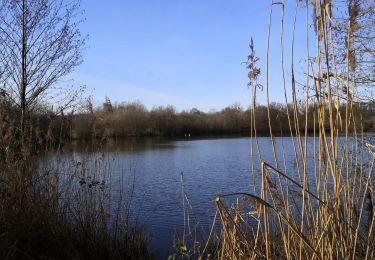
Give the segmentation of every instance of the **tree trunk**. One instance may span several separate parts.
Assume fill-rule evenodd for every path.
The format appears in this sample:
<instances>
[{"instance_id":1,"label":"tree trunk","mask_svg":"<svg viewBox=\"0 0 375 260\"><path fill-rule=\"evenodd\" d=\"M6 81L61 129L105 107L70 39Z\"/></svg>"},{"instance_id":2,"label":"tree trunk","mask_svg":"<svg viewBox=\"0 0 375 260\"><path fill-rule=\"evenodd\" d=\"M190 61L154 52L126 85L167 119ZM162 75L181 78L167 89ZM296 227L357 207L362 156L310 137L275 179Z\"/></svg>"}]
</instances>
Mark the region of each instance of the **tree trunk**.
<instances>
[{"instance_id":1,"label":"tree trunk","mask_svg":"<svg viewBox=\"0 0 375 260\"><path fill-rule=\"evenodd\" d=\"M27 112L26 97L27 75L26 71L27 61L26 57L27 55L27 51L26 30L26 22L27 24L26 15L27 15L26 0L23 0L22 3L22 57L22 62L21 66L22 72L20 97L21 107L21 143L23 148L25 144L26 126L26 117Z\"/></svg>"}]
</instances>

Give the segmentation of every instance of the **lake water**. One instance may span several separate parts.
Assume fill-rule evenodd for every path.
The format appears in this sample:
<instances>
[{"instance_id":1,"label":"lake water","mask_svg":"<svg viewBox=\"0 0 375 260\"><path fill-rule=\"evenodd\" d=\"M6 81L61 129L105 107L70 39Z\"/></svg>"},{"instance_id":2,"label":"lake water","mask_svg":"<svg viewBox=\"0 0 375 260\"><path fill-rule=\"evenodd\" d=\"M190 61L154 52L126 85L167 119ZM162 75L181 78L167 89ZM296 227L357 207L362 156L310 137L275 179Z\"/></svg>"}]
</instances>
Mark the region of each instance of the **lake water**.
<instances>
[{"instance_id":1,"label":"lake water","mask_svg":"<svg viewBox=\"0 0 375 260\"><path fill-rule=\"evenodd\" d=\"M250 138L240 138L200 139L183 139L177 140L152 138L112 140L105 143L99 150L86 143L74 143L63 153L68 156L72 154L76 157L85 154L96 156L103 153L110 161L112 173L118 176L124 176L124 183L128 182L134 184L134 192L132 196L132 216L150 232L152 237L150 248L159 251L161 258L171 252L175 232L182 232L184 222L181 177L183 173L183 183L184 189L191 206L189 217L207 230L215 213L215 208L213 202L215 195L236 192L252 192L251 158L250 153L251 142ZM292 144L289 138L275 137L277 151L285 150L286 168L290 174L296 173L296 169ZM259 138L259 145L262 151L264 160L273 165L273 156L269 137ZM259 183L260 174L260 164L255 153L254 158L256 167L255 171L259 174L254 183ZM309 150L313 149L313 139L309 137L308 146Z\"/></svg>"}]
</instances>

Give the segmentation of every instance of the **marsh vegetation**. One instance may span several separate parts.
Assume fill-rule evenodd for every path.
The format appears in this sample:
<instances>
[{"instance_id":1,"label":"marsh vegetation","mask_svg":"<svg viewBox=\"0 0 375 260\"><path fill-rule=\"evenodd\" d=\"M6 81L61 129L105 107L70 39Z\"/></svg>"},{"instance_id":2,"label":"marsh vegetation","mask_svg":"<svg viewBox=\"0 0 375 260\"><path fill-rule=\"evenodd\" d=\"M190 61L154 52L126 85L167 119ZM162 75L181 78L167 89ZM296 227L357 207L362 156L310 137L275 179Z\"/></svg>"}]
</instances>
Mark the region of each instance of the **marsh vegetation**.
<instances>
[{"instance_id":1,"label":"marsh vegetation","mask_svg":"<svg viewBox=\"0 0 375 260\"><path fill-rule=\"evenodd\" d=\"M374 175L375 148L373 135L365 133L375 131L374 70L374 4L370 1L271 1L265 68L260 68L255 43L251 40L247 63L251 104L247 110L236 104L218 111L203 112L196 109L178 112L171 106L147 109L140 102L113 104L107 98L102 107L94 107L91 99L83 99L81 90L66 91L55 86L81 63L86 38L78 31L82 15L78 1L0 0L0 257L4 259L147 259L159 256L150 251L150 233L142 228L134 214L136 210L142 211L142 197L137 197L137 190L146 187L160 191L147 199L143 216L157 211L150 206L160 207L156 199L176 197L180 203L161 212L160 218L179 216L181 221L169 250L171 259L272 259L374 259L375 247ZM297 73L295 57L295 28L297 23L305 25L305 57ZM271 102L269 92L279 87L270 85L269 70L271 66L280 67L280 87L284 103ZM227 141L196 141L186 136L232 134L251 135L245 142ZM144 154L130 137L160 137L156 145L152 144ZM273 59L270 51L271 39L274 35L275 22L280 29L277 34L280 60ZM213 207L211 226L193 218L194 207L201 217ZM283 17L287 4L296 10L294 17ZM201 186L216 188L189 198ZM138 158L142 165L136 168L128 158ZM121 138L126 138L127 153L122 153ZM265 104L258 104L259 94L266 95ZM171 143L161 137L177 137L181 139ZM292 19L292 28L284 28L286 19ZM137 176L146 176L155 173L154 178L141 178L139 187ZM76 140L84 143L78 151L73 145ZM284 30L293 31L287 44ZM189 187L189 177L198 180ZM165 172L173 172L173 177L166 177ZM279 14L276 18L273 12L277 7ZM172 186L163 186L164 181Z\"/></svg>"}]
</instances>

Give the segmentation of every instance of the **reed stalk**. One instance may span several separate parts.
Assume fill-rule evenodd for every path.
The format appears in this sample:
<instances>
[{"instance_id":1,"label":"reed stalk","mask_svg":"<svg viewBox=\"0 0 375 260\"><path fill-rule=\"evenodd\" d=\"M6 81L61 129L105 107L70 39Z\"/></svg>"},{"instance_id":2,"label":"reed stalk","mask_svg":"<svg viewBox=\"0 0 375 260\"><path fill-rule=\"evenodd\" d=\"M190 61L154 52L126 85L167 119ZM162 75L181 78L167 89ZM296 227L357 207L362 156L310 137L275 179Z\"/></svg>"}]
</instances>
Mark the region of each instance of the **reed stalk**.
<instances>
[{"instance_id":1,"label":"reed stalk","mask_svg":"<svg viewBox=\"0 0 375 260\"><path fill-rule=\"evenodd\" d=\"M260 180L253 189L253 193L228 194L217 197L216 202L217 213L221 221L220 245L216 253L216 259L255 259L260 258L275 259L373 259L375 252L375 238L374 229L375 213L373 208L374 152L373 145L364 139L364 135L361 117L355 117L354 104L361 104L355 81L355 66L351 65L350 54L355 35L351 31L353 20L348 18L346 56L346 71L339 70L337 48L333 34L336 19L332 1L324 0L311 2L297 1L292 21L290 94L287 90L284 54L285 50L284 35L286 1L270 1L270 9L267 42L266 65L266 95L269 132L273 161L265 161L266 156L261 153L258 140L255 109L256 95L259 85L256 77L250 77L252 94L251 133L252 141L252 183ZM275 8L281 8L280 25L280 44L281 90L284 94L285 106L290 133L288 137L281 137L281 149L276 146L274 130L271 126L269 91L270 87L269 70L272 65L269 49ZM297 11L305 7L306 52L305 57L305 84L299 83L295 71L294 58L296 24L302 21ZM295 169L288 166L284 144L287 139L292 143ZM231 206L224 203L227 197L244 197ZM253 152L258 153L260 165L256 165ZM312 121L314 126L311 134L307 132L308 125ZM254 72L255 64L247 67ZM312 36L310 28L315 28ZM254 152L253 145L257 146Z\"/></svg>"}]
</instances>

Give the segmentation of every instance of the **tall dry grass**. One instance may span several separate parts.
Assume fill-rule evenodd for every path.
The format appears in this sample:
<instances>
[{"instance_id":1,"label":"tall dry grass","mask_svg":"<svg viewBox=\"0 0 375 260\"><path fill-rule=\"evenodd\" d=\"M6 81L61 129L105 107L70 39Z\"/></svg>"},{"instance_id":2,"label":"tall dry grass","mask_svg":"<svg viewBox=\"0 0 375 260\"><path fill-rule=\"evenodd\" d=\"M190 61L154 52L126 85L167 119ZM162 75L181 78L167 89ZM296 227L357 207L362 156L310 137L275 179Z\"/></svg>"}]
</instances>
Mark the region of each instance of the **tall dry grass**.
<instances>
[{"instance_id":1,"label":"tall dry grass","mask_svg":"<svg viewBox=\"0 0 375 260\"><path fill-rule=\"evenodd\" d=\"M103 155L99 156L95 155L90 158L77 158L73 157L69 159L56 156L54 161L49 165L41 166L40 161L19 161L13 164L5 164L0 172L0 258L5 259L151 259L152 255L148 248L149 236L140 226L136 226L131 217L131 189L126 189L126 183L130 182L121 174L114 176L111 169L112 160Z\"/></svg>"},{"instance_id":2,"label":"tall dry grass","mask_svg":"<svg viewBox=\"0 0 375 260\"><path fill-rule=\"evenodd\" d=\"M131 205L134 189L134 177L122 173L115 174L113 170L115 162L105 154L99 152L89 156L66 155L59 152L62 142L57 141L58 146L54 145L51 136L59 141L59 133L51 134L52 122L44 131L30 120L28 126L28 139L21 147L16 117L18 113L9 113L11 107L6 104L0 107L0 129L2 137L0 141L0 259L149 259L153 257L148 247L149 237L145 231L132 220L132 209Z\"/></svg>"},{"instance_id":3,"label":"tall dry grass","mask_svg":"<svg viewBox=\"0 0 375 260\"><path fill-rule=\"evenodd\" d=\"M214 199L220 221L218 238L211 234L206 245L214 241L218 245L209 254L203 250L196 254L200 258L235 259L375 259L375 241L374 222L375 222L373 177L375 154L375 147L362 131L361 118L352 117L354 104L360 104L355 79L355 61L353 57L353 23L355 16L348 19L346 35L346 67L344 71L339 69L333 32L335 19L331 1L309 1L301 8L301 1L296 1L295 14L292 20L292 31L290 67L286 68L284 34L284 18L285 1L271 1L270 7L266 67L266 82L264 87L268 108L270 107L270 90L269 67L276 64L271 64L270 39L275 18L272 12L275 8L281 9L280 29L280 45L281 59L277 66L281 68L281 89L284 93L290 135L286 137L292 144L293 158L286 158L285 147L276 148L271 119L270 110L268 110L269 136L272 147L272 161L266 161L258 142L255 107L257 94L263 87L257 82L260 71L256 66L257 59L253 43L250 44L251 52L248 64L252 102L251 126L252 143L251 150L253 183L260 179L260 186L254 185L254 190L241 193L221 195ZM302 86L298 85L294 57L296 23L301 23L297 19L297 12L305 11L306 53L304 73L305 81ZM312 136L301 129L311 121L315 122ZM314 113L302 113L301 109L307 108L313 105ZM238 198L234 204L226 202L228 197ZM290 72L290 86L286 79L286 71ZM294 168L287 166L290 160L294 161ZM255 165L255 157L259 157L260 165ZM311 33L310 26L314 26L314 33ZM356 14L349 11L350 16Z\"/></svg>"}]
</instances>

